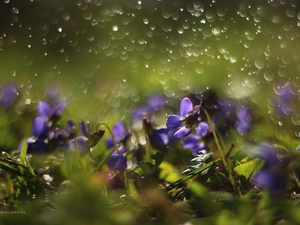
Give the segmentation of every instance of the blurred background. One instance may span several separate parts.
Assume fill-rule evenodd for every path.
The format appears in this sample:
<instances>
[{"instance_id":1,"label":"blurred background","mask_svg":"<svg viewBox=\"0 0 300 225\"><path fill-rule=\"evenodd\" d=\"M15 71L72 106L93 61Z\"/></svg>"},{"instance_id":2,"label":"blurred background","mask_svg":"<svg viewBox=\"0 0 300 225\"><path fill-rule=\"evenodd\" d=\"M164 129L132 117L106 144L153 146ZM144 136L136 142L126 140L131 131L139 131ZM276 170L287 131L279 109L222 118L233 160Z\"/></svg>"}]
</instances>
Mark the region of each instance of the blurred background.
<instances>
[{"instance_id":1,"label":"blurred background","mask_svg":"<svg viewBox=\"0 0 300 225\"><path fill-rule=\"evenodd\" d=\"M32 103L39 101L49 92L60 94L68 101L68 108L74 114L86 118L97 114L103 122L112 117L121 119L132 110L132 106L144 100L149 94L162 93L168 97L181 98L189 92L195 93L201 98L205 90L212 89L223 95L237 98L250 97L254 103L264 103L268 98L268 93L273 95L280 87L280 83L289 81L299 88L300 52L299 38L300 34L300 13L297 1L287 0L267 0L263 1L237 0L218 1L214 0L101 0L0 0L0 85L12 81L17 83L22 93L27 93L23 100Z\"/></svg>"}]
</instances>

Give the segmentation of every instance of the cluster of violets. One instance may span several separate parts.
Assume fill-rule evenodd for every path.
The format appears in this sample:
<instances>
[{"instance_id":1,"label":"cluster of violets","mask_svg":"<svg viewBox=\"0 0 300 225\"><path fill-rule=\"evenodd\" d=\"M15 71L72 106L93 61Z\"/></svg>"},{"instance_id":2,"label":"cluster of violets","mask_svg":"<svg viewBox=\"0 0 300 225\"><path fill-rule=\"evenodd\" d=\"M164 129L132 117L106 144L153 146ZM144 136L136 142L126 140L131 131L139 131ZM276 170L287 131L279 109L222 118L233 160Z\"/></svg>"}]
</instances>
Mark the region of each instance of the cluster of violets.
<instances>
[{"instance_id":1,"label":"cluster of violets","mask_svg":"<svg viewBox=\"0 0 300 225\"><path fill-rule=\"evenodd\" d=\"M208 151L209 147L204 138L211 134L213 129L217 130L226 127L234 127L239 134L244 135L251 131L251 112L249 107L243 105L232 99L216 99L216 103L218 111L211 116L213 122L210 124L203 120L202 108L205 108L205 100L199 101L195 105L191 99L186 97L181 100L179 110L177 114L167 115L165 127L157 128L153 121L151 115L156 112L161 111L167 106L167 100L165 96L155 95L148 98L145 105L139 107L133 111L132 116L135 121L141 121L145 132L147 141L156 151L165 152L174 144L180 143L182 148L191 150L192 155L197 156ZM105 130L97 130L91 133L90 123L80 122L79 127L81 134L78 135L75 124L72 120L68 120L65 129L57 128L58 122L63 112L67 105L65 101L57 101L50 103L42 101L37 104L37 111L38 115L33 119L32 128L32 136L26 140L28 154L50 154L58 148L62 147L70 151L78 151L82 157L89 153L92 148L101 140L105 133ZM128 151L127 142L132 133L120 120L112 126L111 132L111 136L106 138L106 143L107 149L113 151L107 162L107 165L110 171L116 174L122 174L128 168L126 155ZM252 183L259 187L268 189L275 192L282 190L283 183L279 181L282 177L274 172L274 168L280 163L275 150L270 145L261 145L256 156L262 159L265 163L264 167L252 177ZM277 95L278 97L274 102L276 110L280 116L285 115L290 115L290 110L294 95L288 82ZM6 108L11 106L15 100L17 95L17 87L13 84L3 85L0 91L0 104L1 108ZM19 152L23 144L22 142L19 147Z\"/></svg>"}]
</instances>

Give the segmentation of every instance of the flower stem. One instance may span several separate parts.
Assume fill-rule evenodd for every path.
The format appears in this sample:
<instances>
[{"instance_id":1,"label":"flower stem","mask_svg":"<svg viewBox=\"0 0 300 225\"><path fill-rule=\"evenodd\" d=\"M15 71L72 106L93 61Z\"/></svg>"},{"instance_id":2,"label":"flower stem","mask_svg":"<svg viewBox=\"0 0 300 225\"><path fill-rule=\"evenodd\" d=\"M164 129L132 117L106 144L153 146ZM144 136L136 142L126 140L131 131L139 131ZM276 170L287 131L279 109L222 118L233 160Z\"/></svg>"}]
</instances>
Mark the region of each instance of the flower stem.
<instances>
[{"instance_id":1,"label":"flower stem","mask_svg":"<svg viewBox=\"0 0 300 225\"><path fill-rule=\"evenodd\" d=\"M216 145L219 153L222 159L223 164L228 174L229 178L230 181L235 192L241 195L240 191L238 189L233 176L231 168L227 162L224 154L220 144L219 139L217 135L216 131L210 116L205 108L202 108L206 116L208 122L211 128Z\"/></svg>"}]
</instances>

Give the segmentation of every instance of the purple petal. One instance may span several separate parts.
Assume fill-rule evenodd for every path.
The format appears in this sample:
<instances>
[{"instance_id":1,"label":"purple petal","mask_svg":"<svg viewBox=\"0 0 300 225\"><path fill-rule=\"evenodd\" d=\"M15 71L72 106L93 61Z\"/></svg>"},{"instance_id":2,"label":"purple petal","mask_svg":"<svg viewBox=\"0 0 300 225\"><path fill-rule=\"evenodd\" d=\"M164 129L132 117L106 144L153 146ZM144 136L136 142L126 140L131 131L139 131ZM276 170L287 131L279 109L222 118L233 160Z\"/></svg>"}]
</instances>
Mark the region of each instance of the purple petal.
<instances>
[{"instance_id":1,"label":"purple petal","mask_svg":"<svg viewBox=\"0 0 300 225\"><path fill-rule=\"evenodd\" d=\"M166 125L168 129L178 128L183 124L180 122L181 118L181 117L177 115L169 115L167 118Z\"/></svg>"},{"instance_id":2,"label":"purple petal","mask_svg":"<svg viewBox=\"0 0 300 225\"><path fill-rule=\"evenodd\" d=\"M158 149L159 149L167 145L168 143L168 129L164 128L157 130L153 130L152 132L148 134L149 141L153 148Z\"/></svg>"},{"instance_id":3,"label":"purple petal","mask_svg":"<svg viewBox=\"0 0 300 225\"><path fill-rule=\"evenodd\" d=\"M238 132L242 135L246 134L251 130L251 126L249 122L245 122L239 121L236 126Z\"/></svg>"},{"instance_id":4,"label":"purple petal","mask_svg":"<svg viewBox=\"0 0 300 225\"><path fill-rule=\"evenodd\" d=\"M120 173L124 172L126 170L127 166L126 158L122 155L116 154L112 154L107 163L108 165L109 170Z\"/></svg>"},{"instance_id":5,"label":"purple petal","mask_svg":"<svg viewBox=\"0 0 300 225\"><path fill-rule=\"evenodd\" d=\"M203 137L207 135L210 131L209 125L207 123L203 122L199 123L198 127L197 125L196 133L199 137Z\"/></svg>"},{"instance_id":6,"label":"purple petal","mask_svg":"<svg viewBox=\"0 0 300 225\"><path fill-rule=\"evenodd\" d=\"M124 139L126 137L127 133L127 132L124 125L120 122L119 122L115 123L115 124L112 129L112 131L115 137L116 142L118 143Z\"/></svg>"},{"instance_id":7,"label":"purple petal","mask_svg":"<svg viewBox=\"0 0 300 225\"><path fill-rule=\"evenodd\" d=\"M120 146L118 149L119 153L121 154L125 154L127 150L124 146Z\"/></svg>"},{"instance_id":8,"label":"purple petal","mask_svg":"<svg viewBox=\"0 0 300 225\"><path fill-rule=\"evenodd\" d=\"M88 140L89 139L84 136L79 136L74 139L70 140L69 145L69 149L73 151L77 150L76 149L80 152L84 151L86 147L86 143Z\"/></svg>"},{"instance_id":9,"label":"purple petal","mask_svg":"<svg viewBox=\"0 0 300 225\"><path fill-rule=\"evenodd\" d=\"M81 121L80 123L80 127L79 125L81 133L86 137L88 137L88 135L86 127L84 121Z\"/></svg>"},{"instance_id":10,"label":"purple petal","mask_svg":"<svg viewBox=\"0 0 300 225\"><path fill-rule=\"evenodd\" d=\"M43 119L40 115L39 117L36 117L33 122L32 131L32 133L34 137L38 137L44 130L45 126L45 122L44 117Z\"/></svg>"},{"instance_id":11,"label":"purple petal","mask_svg":"<svg viewBox=\"0 0 300 225\"><path fill-rule=\"evenodd\" d=\"M61 102L57 105L56 106L53 110L52 115L58 116L62 114L63 111L66 107L66 102L62 101L64 102Z\"/></svg>"},{"instance_id":12,"label":"purple petal","mask_svg":"<svg viewBox=\"0 0 300 225\"><path fill-rule=\"evenodd\" d=\"M159 110L163 109L164 105L166 104L166 100L165 96L157 95L153 95L155 96L150 96L147 101L148 105L155 111L159 111Z\"/></svg>"},{"instance_id":13,"label":"purple petal","mask_svg":"<svg viewBox=\"0 0 300 225\"><path fill-rule=\"evenodd\" d=\"M41 101L38 106L38 111L40 115L41 116L45 118L46 119L50 117L52 109L50 105L48 103Z\"/></svg>"},{"instance_id":14,"label":"purple petal","mask_svg":"<svg viewBox=\"0 0 300 225\"><path fill-rule=\"evenodd\" d=\"M75 125L73 121L72 120L68 120L67 129L68 133L70 133L74 128L75 130Z\"/></svg>"},{"instance_id":15,"label":"purple petal","mask_svg":"<svg viewBox=\"0 0 300 225\"><path fill-rule=\"evenodd\" d=\"M191 101L189 100L191 99L185 98L183 99L182 100L180 104L180 116L184 118L186 115L186 114L190 113L193 109L193 105Z\"/></svg>"},{"instance_id":16,"label":"purple petal","mask_svg":"<svg viewBox=\"0 0 300 225\"><path fill-rule=\"evenodd\" d=\"M197 155L199 155L201 151L205 150L207 147L206 145L202 143L197 143L199 144L195 146L192 150L192 154L196 156Z\"/></svg>"},{"instance_id":17,"label":"purple petal","mask_svg":"<svg viewBox=\"0 0 300 225\"><path fill-rule=\"evenodd\" d=\"M182 138L186 136L191 133L192 129L190 128L183 127L181 128L174 133L174 136L177 138Z\"/></svg>"},{"instance_id":18,"label":"purple petal","mask_svg":"<svg viewBox=\"0 0 300 225\"><path fill-rule=\"evenodd\" d=\"M186 149L193 148L197 145L199 144L199 137L195 135L192 135L188 137L182 142L182 147Z\"/></svg>"},{"instance_id":19,"label":"purple petal","mask_svg":"<svg viewBox=\"0 0 300 225\"><path fill-rule=\"evenodd\" d=\"M111 137L107 137L109 138L106 138L106 146L109 150L110 149L114 148L114 143L112 138Z\"/></svg>"}]
</instances>

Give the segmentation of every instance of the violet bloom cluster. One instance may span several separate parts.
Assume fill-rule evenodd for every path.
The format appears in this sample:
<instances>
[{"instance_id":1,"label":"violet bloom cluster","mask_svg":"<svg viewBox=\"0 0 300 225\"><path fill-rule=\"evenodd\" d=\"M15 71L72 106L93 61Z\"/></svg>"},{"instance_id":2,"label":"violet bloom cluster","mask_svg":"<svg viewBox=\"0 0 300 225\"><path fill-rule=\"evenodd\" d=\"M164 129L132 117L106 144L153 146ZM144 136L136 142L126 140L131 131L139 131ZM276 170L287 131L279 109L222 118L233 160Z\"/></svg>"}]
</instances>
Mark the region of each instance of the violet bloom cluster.
<instances>
[{"instance_id":1,"label":"violet bloom cluster","mask_svg":"<svg viewBox=\"0 0 300 225\"><path fill-rule=\"evenodd\" d=\"M180 111L179 115L173 114L168 116L167 119L166 124L168 129L176 129L175 134L174 132L174 137L178 138L182 138L187 136L188 135L192 132L192 128L198 120L200 113L200 107L201 103L200 101L200 105L194 107L193 104L189 98L183 98L180 104Z\"/></svg>"},{"instance_id":2,"label":"violet bloom cluster","mask_svg":"<svg viewBox=\"0 0 300 225\"><path fill-rule=\"evenodd\" d=\"M32 137L26 140L27 144L27 153L32 154L48 154L52 152L57 148L65 144L65 140L69 134L67 132L59 129L55 129L52 125L53 125L53 120L54 116L58 119L66 106L64 102L57 105L58 106L51 107L48 103L44 102L40 102L38 105L38 110L39 116L35 117L33 121L32 128ZM67 126L71 126L73 122L69 121ZM19 148L19 152L20 151L22 144ZM71 129L70 127L66 129Z\"/></svg>"}]
</instances>

